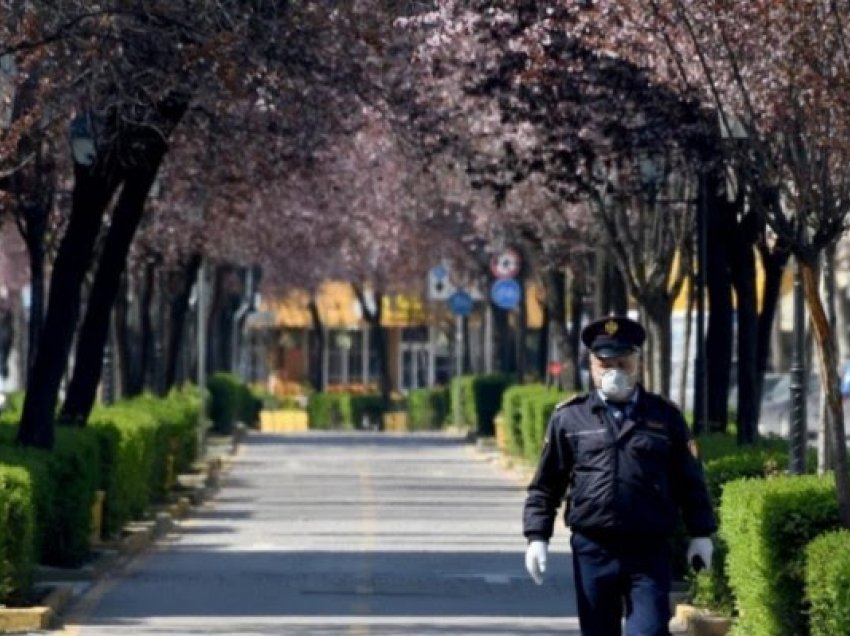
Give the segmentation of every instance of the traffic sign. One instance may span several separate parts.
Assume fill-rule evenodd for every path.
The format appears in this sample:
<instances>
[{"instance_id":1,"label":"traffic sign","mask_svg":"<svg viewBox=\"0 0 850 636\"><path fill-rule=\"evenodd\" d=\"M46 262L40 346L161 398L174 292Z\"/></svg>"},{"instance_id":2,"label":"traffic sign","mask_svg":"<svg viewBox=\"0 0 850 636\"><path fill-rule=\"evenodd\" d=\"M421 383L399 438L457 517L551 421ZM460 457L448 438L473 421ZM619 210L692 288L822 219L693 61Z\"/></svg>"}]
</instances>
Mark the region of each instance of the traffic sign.
<instances>
[{"instance_id":1,"label":"traffic sign","mask_svg":"<svg viewBox=\"0 0 850 636\"><path fill-rule=\"evenodd\" d=\"M462 316L469 316L473 308L473 299L468 293L462 290L457 290L448 299L448 307L455 315Z\"/></svg>"},{"instance_id":2,"label":"traffic sign","mask_svg":"<svg viewBox=\"0 0 850 636\"><path fill-rule=\"evenodd\" d=\"M562 362L558 361L550 361L548 364L548 374L552 376L559 376L563 370L563 366Z\"/></svg>"},{"instance_id":3,"label":"traffic sign","mask_svg":"<svg viewBox=\"0 0 850 636\"><path fill-rule=\"evenodd\" d=\"M519 272L521 264L521 257L515 249L507 248L501 252L492 257L490 265L491 272L497 279L507 279L514 278Z\"/></svg>"},{"instance_id":4,"label":"traffic sign","mask_svg":"<svg viewBox=\"0 0 850 636\"><path fill-rule=\"evenodd\" d=\"M448 268L443 264L439 264L429 270L428 277L428 300L447 300L456 290L455 285L451 282Z\"/></svg>"},{"instance_id":5,"label":"traffic sign","mask_svg":"<svg viewBox=\"0 0 850 636\"><path fill-rule=\"evenodd\" d=\"M512 309L516 307L520 301L522 293L520 285L512 278L496 280L491 287L490 297L494 304L503 309Z\"/></svg>"}]
</instances>

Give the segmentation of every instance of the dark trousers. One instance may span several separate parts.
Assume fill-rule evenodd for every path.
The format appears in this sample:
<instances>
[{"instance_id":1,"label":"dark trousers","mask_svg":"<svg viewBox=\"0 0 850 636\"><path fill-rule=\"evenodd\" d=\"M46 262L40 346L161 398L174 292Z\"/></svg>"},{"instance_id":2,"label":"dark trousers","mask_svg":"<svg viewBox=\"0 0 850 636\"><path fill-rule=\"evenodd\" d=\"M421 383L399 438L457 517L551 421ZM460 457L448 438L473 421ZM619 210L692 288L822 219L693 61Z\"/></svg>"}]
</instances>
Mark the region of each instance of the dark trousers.
<instances>
[{"instance_id":1,"label":"dark trousers","mask_svg":"<svg viewBox=\"0 0 850 636\"><path fill-rule=\"evenodd\" d=\"M574 532L571 538L575 583L582 636L620 636L622 618L625 613L626 636L669 636L668 626L671 616L669 598L672 577L670 549L667 541L631 539L627 536L602 538Z\"/></svg>"}]
</instances>

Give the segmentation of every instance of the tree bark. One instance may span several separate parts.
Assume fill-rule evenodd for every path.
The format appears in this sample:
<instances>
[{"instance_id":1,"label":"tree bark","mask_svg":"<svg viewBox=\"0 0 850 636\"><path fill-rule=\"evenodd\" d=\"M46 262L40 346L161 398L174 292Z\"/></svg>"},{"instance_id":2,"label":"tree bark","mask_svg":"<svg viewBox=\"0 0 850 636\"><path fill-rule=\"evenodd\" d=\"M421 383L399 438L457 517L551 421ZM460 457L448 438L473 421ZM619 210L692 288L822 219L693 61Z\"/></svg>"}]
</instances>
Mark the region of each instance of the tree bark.
<instances>
[{"instance_id":1,"label":"tree bark","mask_svg":"<svg viewBox=\"0 0 850 636\"><path fill-rule=\"evenodd\" d=\"M669 302L659 300L654 302L642 304L647 313L649 337L652 344L651 362L653 383L652 390L668 398L670 397L672 348L671 309Z\"/></svg>"},{"instance_id":2,"label":"tree bark","mask_svg":"<svg viewBox=\"0 0 850 636\"><path fill-rule=\"evenodd\" d=\"M188 313L191 293L201 262L200 254L193 254L178 272L174 273L176 293L169 297L169 315L168 338L164 355L164 383L163 390L166 394L176 385L180 350L186 329L186 317ZM173 289L169 284L169 290Z\"/></svg>"},{"instance_id":3,"label":"tree bark","mask_svg":"<svg viewBox=\"0 0 850 636\"><path fill-rule=\"evenodd\" d=\"M508 311L491 303L493 315L493 322L496 341L498 360L498 369L500 373L511 374L516 373L515 338L510 325Z\"/></svg>"},{"instance_id":4,"label":"tree bark","mask_svg":"<svg viewBox=\"0 0 850 636\"><path fill-rule=\"evenodd\" d=\"M127 255L144 212L146 199L166 149L163 143L153 148L146 162L127 171L123 187L114 211L89 296L86 312L77 341L74 370L61 411L60 422L78 425L84 425L93 407L102 370L103 352L109 333L109 321L126 263Z\"/></svg>"},{"instance_id":5,"label":"tree bark","mask_svg":"<svg viewBox=\"0 0 850 636\"><path fill-rule=\"evenodd\" d=\"M125 273L122 279L113 310L115 337L115 351L116 367L119 387L118 394L123 395L128 395L133 362L132 339L131 328L128 317L130 309L128 301L128 277Z\"/></svg>"},{"instance_id":6,"label":"tree bark","mask_svg":"<svg viewBox=\"0 0 850 636\"><path fill-rule=\"evenodd\" d=\"M728 271L726 247L730 236L733 232L730 223L730 206L715 195L711 197L711 206L707 218L706 283L708 294L708 324L706 340L707 402L708 432L726 432L728 420L728 398L732 357L732 299L731 282ZM715 189L709 186L708 193L714 193Z\"/></svg>"},{"instance_id":7,"label":"tree bark","mask_svg":"<svg viewBox=\"0 0 850 636\"><path fill-rule=\"evenodd\" d=\"M581 372L580 335L584 310L584 291L574 278L570 288L570 325L568 341L571 348L572 374L572 387L568 383L565 389L568 390L582 391L584 383Z\"/></svg>"},{"instance_id":8,"label":"tree bark","mask_svg":"<svg viewBox=\"0 0 850 636\"><path fill-rule=\"evenodd\" d=\"M775 320L781 292L781 284L783 273L789 257L789 252L785 250L778 250L768 251L765 246L760 246L760 254L764 278L761 309L758 322L757 365L757 411L756 420L760 420L760 408L763 395L764 378L768 368Z\"/></svg>"},{"instance_id":9,"label":"tree bark","mask_svg":"<svg viewBox=\"0 0 850 636\"><path fill-rule=\"evenodd\" d=\"M378 369L379 388L385 409L390 407L392 384L389 371L388 349L386 331L382 323L383 296L381 292L375 292L374 309L370 309L366 301L364 292L358 284L352 284L355 295L360 303L363 315L370 327L370 344L375 347Z\"/></svg>"},{"instance_id":10,"label":"tree bark","mask_svg":"<svg viewBox=\"0 0 850 636\"><path fill-rule=\"evenodd\" d=\"M17 435L18 441L24 445L51 449L54 439L55 408L61 379L66 367L80 308L82 282L93 256L94 245L102 223L103 213L119 182L119 174L113 167L103 166L98 162L92 168L75 165L75 182L70 219L52 270L49 300L38 351L35 356Z\"/></svg>"},{"instance_id":11,"label":"tree bark","mask_svg":"<svg viewBox=\"0 0 850 636\"><path fill-rule=\"evenodd\" d=\"M310 372L312 388L317 392L322 392L325 390L324 381L324 351L326 344L324 328L315 298L314 296L308 304L312 325L309 337Z\"/></svg>"},{"instance_id":12,"label":"tree bark","mask_svg":"<svg viewBox=\"0 0 850 636\"><path fill-rule=\"evenodd\" d=\"M548 365L550 353L549 348L550 332L550 319L548 307L547 303L542 303L541 307L542 319L540 328L538 332L537 344L536 369L536 373L543 383L548 383Z\"/></svg>"},{"instance_id":13,"label":"tree bark","mask_svg":"<svg viewBox=\"0 0 850 636\"><path fill-rule=\"evenodd\" d=\"M848 471L846 437L842 402L839 390L835 341L819 294L817 267L810 262L801 259L800 265L802 273L805 296L816 340L823 393L830 410L830 439L832 446L835 479L840 522L845 527L850 529L850 475Z\"/></svg>"},{"instance_id":14,"label":"tree bark","mask_svg":"<svg viewBox=\"0 0 850 636\"><path fill-rule=\"evenodd\" d=\"M524 277L521 276L516 280L520 287L520 299L517 307L515 336L516 340L515 350L516 360L515 364L517 377L519 382L523 382L527 374L527 351L526 343L528 330L527 301L527 285Z\"/></svg>"},{"instance_id":15,"label":"tree bark","mask_svg":"<svg viewBox=\"0 0 850 636\"><path fill-rule=\"evenodd\" d=\"M756 216L750 213L740 222L732 240L732 252L730 256L730 269L736 294L737 306L736 310L737 324L737 386L738 390L736 423L738 444L753 444L757 441L759 404L757 361L758 339L758 323L755 258L753 252Z\"/></svg>"},{"instance_id":16,"label":"tree bark","mask_svg":"<svg viewBox=\"0 0 850 636\"><path fill-rule=\"evenodd\" d=\"M471 349L470 326L469 316L463 316L461 319L463 335L462 367L464 374L469 374L473 372Z\"/></svg>"}]
</instances>

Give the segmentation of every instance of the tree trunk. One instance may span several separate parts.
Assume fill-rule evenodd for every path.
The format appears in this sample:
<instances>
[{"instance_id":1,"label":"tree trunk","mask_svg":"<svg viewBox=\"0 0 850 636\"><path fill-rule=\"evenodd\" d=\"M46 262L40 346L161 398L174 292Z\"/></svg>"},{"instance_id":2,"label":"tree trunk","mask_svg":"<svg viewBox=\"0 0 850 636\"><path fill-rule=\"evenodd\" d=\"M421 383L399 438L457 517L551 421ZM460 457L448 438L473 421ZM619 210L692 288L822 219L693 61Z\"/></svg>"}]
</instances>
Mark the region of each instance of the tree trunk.
<instances>
[{"instance_id":1,"label":"tree trunk","mask_svg":"<svg viewBox=\"0 0 850 636\"><path fill-rule=\"evenodd\" d=\"M527 286L524 278L520 277L517 282L520 286L520 299L517 307L516 320L516 343L515 347L516 363L516 374L519 382L522 383L527 374L527 349L526 344L528 328L527 321Z\"/></svg>"},{"instance_id":2,"label":"tree trunk","mask_svg":"<svg viewBox=\"0 0 850 636\"><path fill-rule=\"evenodd\" d=\"M757 441L759 404L757 363L758 329L755 258L753 252L753 240L747 228L752 225L752 218L741 222L732 242L732 254L730 254L731 271L737 300L737 385L738 389L737 406L737 438L739 444L753 444Z\"/></svg>"},{"instance_id":3,"label":"tree trunk","mask_svg":"<svg viewBox=\"0 0 850 636\"><path fill-rule=\"evenodd\" d=\"M117 171L106 169L98 163L91 168L75 165L75 181L70 218L52 270L49 301L38 351L33 365L17 436L22 445L51 448L54 440L54 411L62 376L66 368L70 349L80 310L81 288L83 280L93 255L94 245L102 223L103 213L119 182Z\"/></svg>"},{"instance_id":4,"label":"tree trunk","mask_svg":"<svg viewBox=\"0 0 850 636\"><path fill-rule=\"evenodd\" d=\"M688 278L687 290L686 309L684 330L683 355L683 363L678 390L679 396L678 403L684 410L687 401L688 371L691 365L691 361L689 357L691 349L692 331L692 321L696 299L696 278L692 268ZM694 421L699 418L695 412ZM698 348L701 343L697 343Z\"/></svg>"},{"instance_id":5,"label":"tree trunk","mask_svg":"<svg viewBox=\"0 0 850 636\"><path fill-rule=\"evenodd\" d=\"M383 295L379 292L375 292L374 309L370 310L369 305L366 301L364 292L359 285L352 284L355 295L360 303L363 315L370 327L370 344L375 347L378 369L379 387L384 407L389 408L391 399L392 383L390 375L386 330L382 323Z\"/></svg>"},{"instance_id":6,"label":"tree trunk","mask_svg":"<svg viewBox=\"0 0 850 636\"><path fill-rule=\"evenodd\" d=\"M830 438L832 445L834 470L840 521L844 527L850 528L850 477L848 471L846 437L842 402L839 390L835 341L818 292L818 280L817 269L812 263L800 260L805 295L817 344L823 393L830 410Z\"/></svg>"},{"instance_id":7,"label":"tree trunk","mask_svg":"<svg viewBox=\"0 0 850 636\"><path fill-rule=\"evenodd\" d=\"M548 365L550 354L550 321L548 305L544 302L541 307L542 318L537 340L536 373L544 383L548 383Z\"/></svg>"},{"instance_id":8,"label":"tree trunk","mask_svg":"<svg viewBox=\"0 0 850 636\"><path fill-rule=\"evenodd\" d=\"M627 287L614 259L608 249L603 246L597 249L595 253L595 275L594 296L595 318L608 315L616 315L623 316L627 314L628 308L628 292Z\"/></svg>"},{"instance_id":9,"label":"tree trunk","mask_svg":"<svg viewBox=\"0 0 850 636\"><path fill-rule=\"evenodd\" d=\"M324 350L326 345L324 328L315 298L314 296L309 302L308 306L312 321L312 325L309 337L310 372L312 388L317 392L322 392L325 390L324 381Z\"/></svg>"},{"instance_id":10,"label":"tree trunk","mask_svg":"<svg viewBox=\"0 0 850 636\"><path fill-rule=\"evenodd\" d=\"M473 373L471 350L470 325L469 316L463 316L461 319L462 324L463 338L462 365L463 373L468 374Z\"/></svg>"},{"instance_id":11,"label":"tree trunk","mask_svg":"<svg viewBox=\"0 0 850 636\"><path fill-rule=\"evenodd\" d=\"M555 359L564 365L561 376L564 381L564 388L569 391L575 390L577 386L576 381L578 366L577 354L566 326L566 274L562 268L549 268L544 271L541 277L545 296L545 312L548 323L548 330L555 345L556 353ZM547 363L549 359L548 345L545 353Z\"/></svg>"},{"instance_id":12,"label":"tree trunk","mask_svg":"<svg viewBox=\"0 0 850 636\"><path fill-rule=\"evenodd\" d=\"M756 420L760 420L760 408L763 395L764 377L768 369L775 319L780 298L782 276L789 257L789 251L770 251L760 247L761 262L764 274L761 309L758 322L757 366L757 409Z\"/></svg>"},{"instance_id":13,"label":"tree trunk","mask_svg":"<svg viewBox=\"0 0 850 636\"><path fill-rule=\"evenodd\" d=\"M713 196L711 211L707 216L706 285L708 293L708 324L706 340L707 404L708 428L709 432L723 432L727 430L728 416L728 398L732 357L732 293L727 264L726 246L732 231L730 226L728 205Z\"/></svg>"},{"instance_id":14,"label":"tree trunk","mask_svg":"<svg viewBox=\"0 0 850 636\"><path fill-rule=\"evenodd\" d=\"M836 313L835 244L826 247L824 251L823 276L824 295L830 334L835 344L836 355L838 350L838 342L836 332ZM835 468L832 462L833 452L829 437L831 412L827 401L822 399L819 437L818 470L819 474Z\"/></svg>"},{"instance_id":15,"label":"tree trunk","mask_svg":"<svg viewBox=\"0 0 850 636\"><path fill-rule=\"evenodd\" d=\"M643 305L648 317L648 330L652 348L651 360L653 383L653 391L669 399L670 395L672 347L671 312L670 302L657 301Z\"/></svg>"},{"instance_id":16,"label":"tree trunk","mask_svg":"<svg viewBox=\"0 0 850 636\"><path fill-rule=\"evenodd\" d=\"M151 315L155 290L155 270L156 266L153 260L148 260L145 266L138 308L138 327L136 349L136 355L132 369L131 381L128 387L128 395L134 396L143 393L151 364L153 335L153 327Z\"/></svg>"},{"instance_id":17,"label":"tree trunk","mask_svg":"<svg viewBox=\"0 0 850 636\"><path fill-rule=\"evenodd\" d=\"M516 358L514 353L515 341L514 335L510 326L508 311L491 303L493 318L494 331L495 335L498 355L498 371L507 374L513 374L516 370L515 366Z\"/></svg>"},{"instance_id":18,"label":"tree trunk","mask_svg":"<svg viewBox=\"0 0 850 636\"><path fill-rule=\"evenodd\" d=\"M570 323L569 336L568 340L570 347L572 367L572 386L568 383L565 387L566 390L582 391L583 387L583 380L581 372L580 336L584 311L584 291L574 278L573 282L570 286Z\"/></svg>"},{"instance_id":19,"label":"tree trunk","mask_svg":"<svg viewBox=\"0 0 850 636\"><path fill-rule=\"evenodd\" d=\"M133 360L131 327L129 323L128 316L130 309L128 301L128 277L126 273L122 277L119 292L116 297L113 313L115 336L115 349L116 367L120 395L128 395L132 370Z\"/></svg>"},{"instance_id":20,"label":"tree trunk","mask_svg":"<svg viewBox=\"0 0 850 636\"><path fill-rule=\"evenodd\" d=\"M164 383L163 390L166 394L175 386L177 379L177 373L180 351L186 329L186 317L188 313L191 293L201 262L200 254L193 254L179 271L175 273L174 288L169 284L169 290L176 289L176 294L169 297L169 315L168 338L164 355Z\"/></svg>"},{"instance_id":21,"label":"tree trunk","mask_svg":"<svg viewBox=\"0 0 850 636\"><path fill-rule=\"evenodd\" d=\"M19 226L27 246L30 271L30 298L26 368L27 372L25 377L28 378L32 370L39 345L39 341L44 320L45 276L45 239L50 209L29 209L25 210L24 226ZM52 196L49 203L52 205Z\"/></svg>"},{"instance_id":22,"label":"tree trunk","mask_svg":"<svg viewBox=\"0 0 850 636\"><path fill-rule=\"evenodd\" d=\"M159 144L148 156L149 162L129 170L113 214L90 293L85 315L77 341L74 370L61 411L60 421L83 426L93 407L102 370L103 352L109 333L109 323L112 310L126 264L127 255L144 212L146 199L166 149L164 144Z\"/></svg>"}]
</instances>

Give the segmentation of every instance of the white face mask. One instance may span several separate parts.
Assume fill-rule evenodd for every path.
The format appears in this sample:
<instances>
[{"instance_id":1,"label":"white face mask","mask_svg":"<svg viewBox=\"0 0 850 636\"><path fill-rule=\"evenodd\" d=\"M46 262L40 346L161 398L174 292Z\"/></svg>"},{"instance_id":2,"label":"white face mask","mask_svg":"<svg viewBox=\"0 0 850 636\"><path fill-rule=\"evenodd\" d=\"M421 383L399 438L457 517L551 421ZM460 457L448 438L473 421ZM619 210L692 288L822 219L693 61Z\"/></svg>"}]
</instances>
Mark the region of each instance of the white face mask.
<instances>
[{"instance_id":1,"label":"white face mask","mask_svg":"<svg viewBox=\"0 0 850 636\"><path fill-rule=\"evenodd\" d=\"M630 397L635 387L636 379L634 375L632 375L621 369L608 369L602 374L599 388L607 400L620 401L625 401Z\"/></svg>"}]
</instances>

